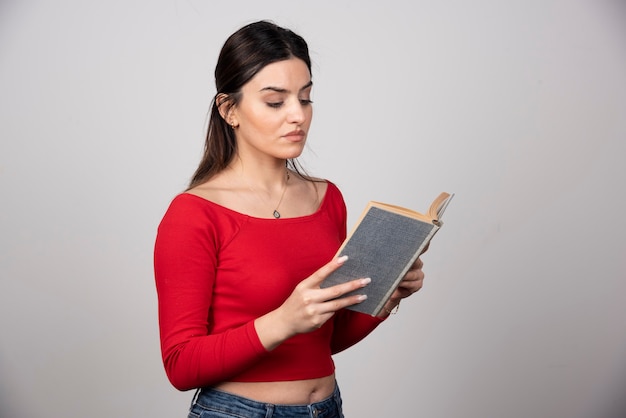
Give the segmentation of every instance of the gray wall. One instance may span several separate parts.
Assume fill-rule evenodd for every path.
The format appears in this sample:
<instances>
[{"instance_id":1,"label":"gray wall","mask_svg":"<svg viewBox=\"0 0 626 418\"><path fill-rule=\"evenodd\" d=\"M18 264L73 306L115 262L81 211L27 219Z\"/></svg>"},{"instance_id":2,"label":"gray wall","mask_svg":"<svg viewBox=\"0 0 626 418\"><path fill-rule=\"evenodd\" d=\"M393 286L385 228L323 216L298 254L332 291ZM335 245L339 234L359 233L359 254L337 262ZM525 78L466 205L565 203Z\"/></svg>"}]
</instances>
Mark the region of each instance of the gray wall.
<instances>
[{"instance_id":1,"label":"gray wall","mask_svg":"<svg viewBox=\"0 0 626 418\"><path fill-rule=\"evenodd\" d=\"M422 209L443 189L458 194L447 213L446 225L425 257L426 286L368 339L335 359L349 417L502 418L614 418L626 416L626 265L624 181L626 177L626 9L623 2L606 0L467 1L272 1L212 2L196 0L30 1L4 0L0 5L0 411L1 417L184 417L192 393L178 393L167 383L160 360L151 253L156 227L170 199L184 187L200 156L216 56L228 33L253 20L267 18L297 30L309 41L315 66L315 117L304 161L310 172L334 180L344 191L352 224L368 199L381 200Z\"/></svg>"}]
</instances>

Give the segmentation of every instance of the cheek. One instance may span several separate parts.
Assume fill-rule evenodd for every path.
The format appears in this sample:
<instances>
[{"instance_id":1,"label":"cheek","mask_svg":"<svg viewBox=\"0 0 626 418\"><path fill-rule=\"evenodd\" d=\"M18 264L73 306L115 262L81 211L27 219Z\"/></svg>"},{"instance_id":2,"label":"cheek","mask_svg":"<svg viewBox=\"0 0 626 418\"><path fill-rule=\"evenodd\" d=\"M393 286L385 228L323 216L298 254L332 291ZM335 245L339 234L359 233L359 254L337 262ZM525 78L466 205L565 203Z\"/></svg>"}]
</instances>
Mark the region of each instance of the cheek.
<instances>
[{"instance_id":1,"label":"cheek","mask_svg":"<svg viewBox=\"0 0 626 418\"><path fill-rule=\"evenodd\" d=\"M279 113L263 105L255 108L248 112L248 123L252 125L253 129L260 131L270 131L274 130L277 126L281 126L282 120L279 115Z\"/></svg>"}]
</instances>

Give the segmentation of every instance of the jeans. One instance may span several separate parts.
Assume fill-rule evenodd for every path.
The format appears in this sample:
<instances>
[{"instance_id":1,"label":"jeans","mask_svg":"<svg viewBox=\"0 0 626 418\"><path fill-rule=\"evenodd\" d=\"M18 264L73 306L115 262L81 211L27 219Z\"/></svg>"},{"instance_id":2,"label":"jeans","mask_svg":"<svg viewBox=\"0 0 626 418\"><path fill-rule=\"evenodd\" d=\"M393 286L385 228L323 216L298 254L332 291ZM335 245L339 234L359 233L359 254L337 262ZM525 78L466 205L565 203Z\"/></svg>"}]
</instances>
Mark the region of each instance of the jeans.
<instances>
[{"instance_id":1,"label":"jeans","mask_svg":"<svg viewBox=\"0 0 626 418\"><path fill-rule=\"evenodd\" d=\"M337 385L333 394L325 400L307 405L278 405L260 402L210 388L200 389L191 406L188 418L275 418L343 418L341 397Z\"/></svg>"}]
</instances>

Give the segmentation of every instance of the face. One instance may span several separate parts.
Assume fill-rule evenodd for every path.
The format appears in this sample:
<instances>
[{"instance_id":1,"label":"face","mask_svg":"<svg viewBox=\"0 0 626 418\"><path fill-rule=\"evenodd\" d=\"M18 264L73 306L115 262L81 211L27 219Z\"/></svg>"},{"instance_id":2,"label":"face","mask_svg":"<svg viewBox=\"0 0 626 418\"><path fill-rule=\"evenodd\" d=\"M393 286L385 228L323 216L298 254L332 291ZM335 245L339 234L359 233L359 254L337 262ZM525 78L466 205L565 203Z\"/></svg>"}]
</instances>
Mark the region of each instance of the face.
<instances>
[{"instance_id":1,"label":"face","mask_svg":"<svg viewBox=\"0 0 626 418\"><path fill-rule=\"evenodd\" d=\"M301 59L293 58L267 65L243 86L241 100L226 116L228 122L237 126L235 133L239 152L241 156L248 154L258 157L267 157L281 160L298 157L302 153L312 117L311 91L312 87L311 76L305 63Z\"/></svg>"}]
</instances>

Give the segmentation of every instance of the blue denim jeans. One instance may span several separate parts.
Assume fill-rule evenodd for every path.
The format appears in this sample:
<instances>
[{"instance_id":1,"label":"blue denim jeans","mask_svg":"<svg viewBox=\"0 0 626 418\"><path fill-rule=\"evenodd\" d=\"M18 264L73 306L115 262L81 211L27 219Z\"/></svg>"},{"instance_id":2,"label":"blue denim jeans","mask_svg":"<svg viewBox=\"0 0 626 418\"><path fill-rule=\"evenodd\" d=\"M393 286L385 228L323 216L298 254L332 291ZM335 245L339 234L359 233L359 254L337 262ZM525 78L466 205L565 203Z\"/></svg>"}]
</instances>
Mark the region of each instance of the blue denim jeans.
<instances>
[{"instance_id":1,"label":"blue denim jeans","mask_svg":"<svg viewBox=\"0 0 626 418\"><path fill-rule=\"evenodd\" d=\"M201 389L197 394L191 406L188 418L275 418L343 418L341 397L337 385L333 394L328 398L319 402L307 405L277 405L260 402L210 388Z\"/></svg>"}]
</instances>

